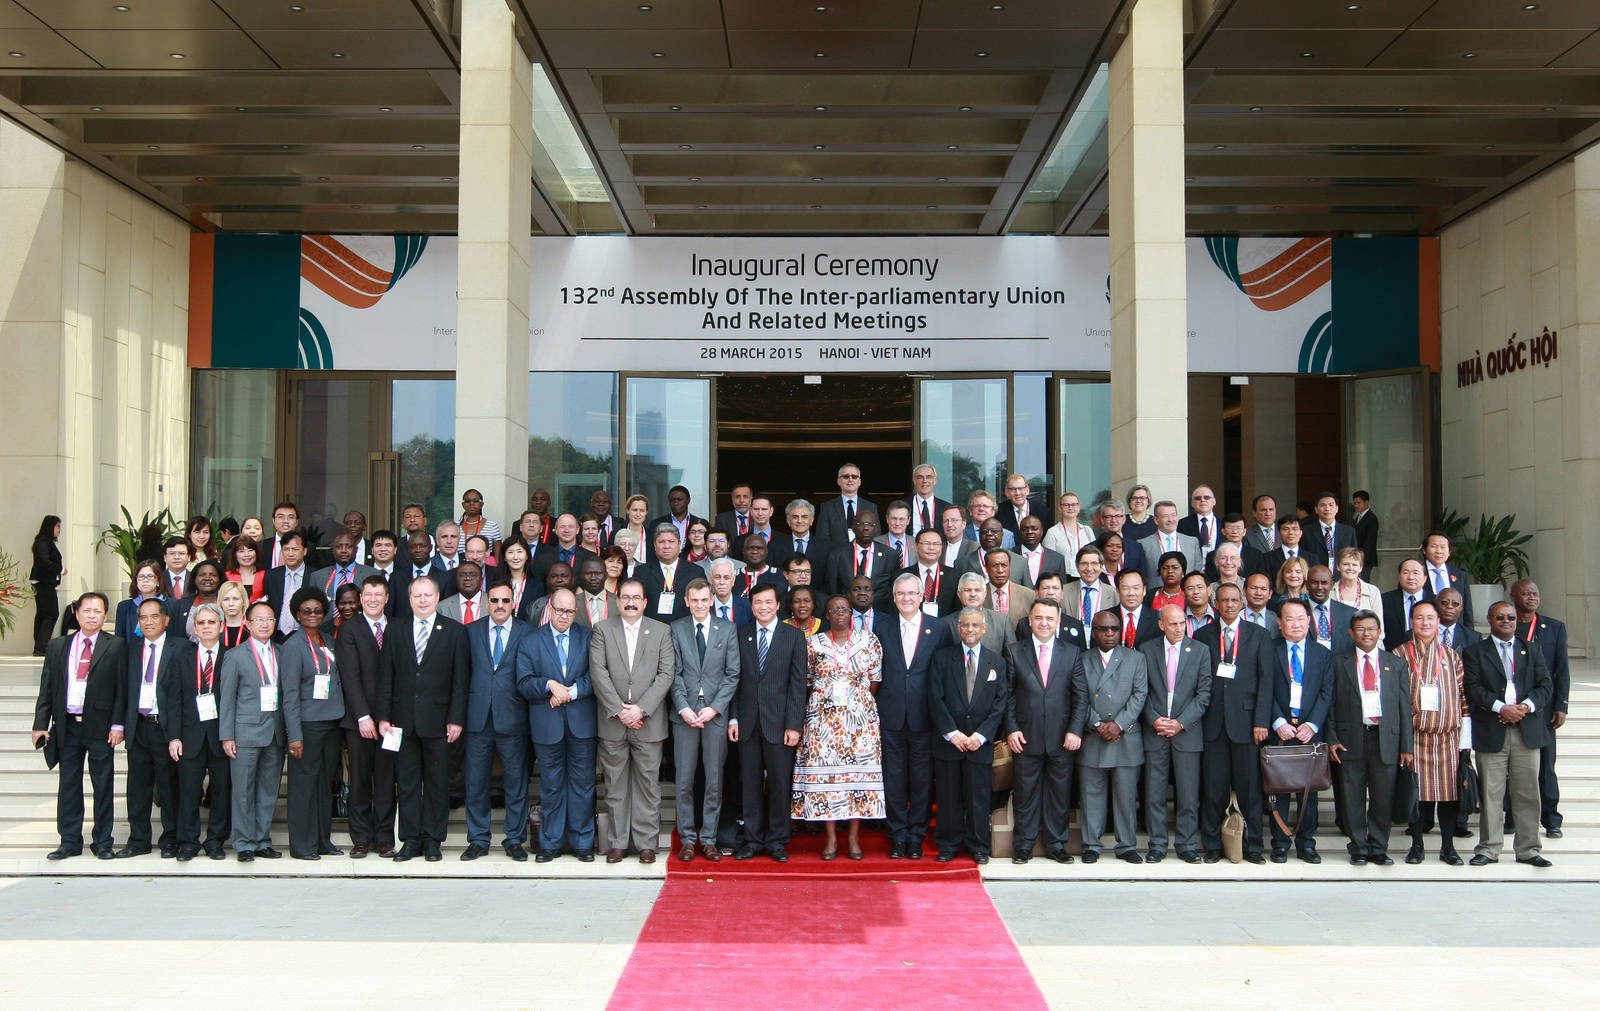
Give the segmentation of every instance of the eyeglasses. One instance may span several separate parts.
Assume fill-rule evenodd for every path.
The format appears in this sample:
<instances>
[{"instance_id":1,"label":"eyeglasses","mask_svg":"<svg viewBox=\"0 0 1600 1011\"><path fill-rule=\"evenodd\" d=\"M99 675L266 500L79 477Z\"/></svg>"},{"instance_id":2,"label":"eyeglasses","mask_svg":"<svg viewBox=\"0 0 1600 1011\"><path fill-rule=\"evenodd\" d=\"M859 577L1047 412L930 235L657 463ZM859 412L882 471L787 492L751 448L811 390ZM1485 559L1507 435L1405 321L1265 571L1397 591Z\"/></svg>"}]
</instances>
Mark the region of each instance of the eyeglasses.
<instances>
[{"instance_id":1,"label":"eyeglasses","mask_svg":"<svg viewBox=\"0 0 1600 1011\"><path fill-rule=\"evenodd\" d=\"M574 608L553 608L551 610L553 614L562 615L575 615L576 612Z\"/></svg>"},{"instance_id":2,"label":"eyeglasses","mask_svg":"<svg viewBox=\"0 0 1600 1011\"><path fill-rule=\"evenodd\" d=\"M325 608L319 605L305 605L298 609L297 613L303 615L320 615L325 613Z\"/></svg>"},{"instance_id":3,"label":"eyeglasses","mask_svg":"<svg viewBox=\"0 0 1600 1011\"><path fill-rule=\"evenodd\" d=\"M512 603L512 598L509 597L497 598L488 598L490 604L507 604Z\"/></svg>"},{"instance_id":4,"label":"eyeglasses","mask_svg":"<svg viewBox=\"0 0 1600 1011\"><path fill-rule=\"evenodd\" d=\"M484 500L481 498L465 498L461 501L465 504L482 504Z\"/></svg>"}]
</instances>

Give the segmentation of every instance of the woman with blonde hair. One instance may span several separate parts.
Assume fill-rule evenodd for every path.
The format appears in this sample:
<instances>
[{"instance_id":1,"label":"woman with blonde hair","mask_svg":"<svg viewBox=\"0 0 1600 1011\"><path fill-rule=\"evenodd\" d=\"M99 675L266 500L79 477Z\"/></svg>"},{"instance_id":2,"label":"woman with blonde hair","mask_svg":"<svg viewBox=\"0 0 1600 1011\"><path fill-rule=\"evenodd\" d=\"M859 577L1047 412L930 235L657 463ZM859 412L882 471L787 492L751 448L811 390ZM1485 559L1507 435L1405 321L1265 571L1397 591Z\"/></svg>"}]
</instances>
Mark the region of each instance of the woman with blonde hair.
<instances>
[{"instance_id":1,"label":"woman with blonde hair","mask_svg":"<svg viewBox=\"0 0 1600 1011\"><path fill-rule=\"evenodd\" d=\"M1280 568L1275 581L1275 595L1269 603L1269 608L1276 611L1280 603L1287 599L1307 599L1307 584L1309 577L1309 563L1302 557L1294 557L1286 560Z\"/></svg>"},{"instance_id":2,"label":"woman with blonde hair","mask_svg":"<svg viewBox=\"0 0 1600 1011\"><path fill-rule=\"evenodd\" d=\"M1365 555L1360 547L1346 547L1338 551L1335 558L1335 569L1338 579L1333 590L1333 598L1357 610L1369 610L1380 617L1380 636L1382 632L1382 609L1381 594L1377 587L1361 578L1361 573L1365 564Z\"/></svg>"}]
</instances>

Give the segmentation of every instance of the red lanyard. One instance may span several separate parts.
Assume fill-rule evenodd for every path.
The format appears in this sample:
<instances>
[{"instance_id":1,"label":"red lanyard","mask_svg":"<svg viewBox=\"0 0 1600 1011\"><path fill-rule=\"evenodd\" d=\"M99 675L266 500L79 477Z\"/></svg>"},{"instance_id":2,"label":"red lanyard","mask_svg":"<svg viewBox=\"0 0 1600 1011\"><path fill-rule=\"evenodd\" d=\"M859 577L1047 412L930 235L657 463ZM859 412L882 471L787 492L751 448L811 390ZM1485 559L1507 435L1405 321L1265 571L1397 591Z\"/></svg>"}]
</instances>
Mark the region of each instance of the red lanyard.
<instances>
[{"instance_id":1,"label":"red lanyard","mask_svg":"<svg viewBox=\"0 0 1600 1011\"><path fill-rule=\"evenodd\" d=\"M306 640L312 659L314 671L314 675L319 676L324 675L324 668L322 664L323 657L319 657L319 648L306 637Z\"/></svg>"},{"instance_id":2,"label":"red lanyard","mask_svg":"<svg viewBox=\"0 0 1600 1011\"><path fill-rule=\"evenodd\" d=\"M1529 623L1529 628L1525 640L1530 643L1534 641L1535 635L1535 631L1538 625L1538 615L1536 611L1531 617Z\"/></svg>"},{"instance_id":3,"label":"red lanyard","mask_svg":"<svg viewBox=\"0 0 1600 1011\"><path fill-rule=\"evenodd\" d=\"M261 681L264 686L271 686L275 684L275 678L269 676L262 662L253 640L248 647L260 675Z\"/></svg>"},{"instance_id":4,"label":"red lanyard","mask_svg":"<svg viewBox=\"0 0 1600 1011\"><path fill-rule=\"evenodd\" d=\"M204 663L203 654L207 652L207 648L203 646L198 646L197 651L196 695L206 694L204 687ZM213 661L213 679L215 675L215 664ZM214 646L210 651L215 652Z\"/></svg>"}]
</instances>

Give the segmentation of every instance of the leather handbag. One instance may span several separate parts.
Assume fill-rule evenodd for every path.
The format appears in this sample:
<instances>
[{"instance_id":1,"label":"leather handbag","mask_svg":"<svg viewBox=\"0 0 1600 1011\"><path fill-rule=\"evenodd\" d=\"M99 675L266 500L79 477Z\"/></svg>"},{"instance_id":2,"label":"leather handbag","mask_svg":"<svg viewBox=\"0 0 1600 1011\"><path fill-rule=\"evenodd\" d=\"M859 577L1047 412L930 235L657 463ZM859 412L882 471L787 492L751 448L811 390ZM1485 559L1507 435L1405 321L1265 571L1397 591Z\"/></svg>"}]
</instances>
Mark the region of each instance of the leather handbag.
<instances>
[{"instance_id":1,"label":"leather handbag","mask_svg":"<svg viewBox=\"0 0 1600 1011\"><path fill-rule=\"evenodd\" d=\"M1470 752L1463 751L1459 760L1458 773L1458 797L1461 815L1471 815L1479 813L1481 809L1480 783Z\"/></svg>"},{"instance_id":2,"label":"leather handbag","mask_svg":"<svg viewBox=\"0 0 1600 1011\"><path fill-rule=\"evenodd\" d=\"M1014 767L1011 750L1004 738L994 742L993 760L991 771L991 793L996 794L1011 789L1014 783Z\"/></svg>"},{"instance_id":3,"label":"leather handbag","mask_svg":"<svg viewBox=\"0 0 1600 1011\"><path fill-rule=\"evenodd\" d=\"M1281 831L1290 836L1297 834L1305 815L1307 804L1312 794L1331 787L1331 773L1327 744L1317 742L1308 744L1295 743L1263 746L1259 753L1263 784L1263 793L1269 796L1283 794L1300 794L1301 801L1294 828L1290 829L1275 806L1271 808L1273 817Z\"/></svg>"}]
</instances>

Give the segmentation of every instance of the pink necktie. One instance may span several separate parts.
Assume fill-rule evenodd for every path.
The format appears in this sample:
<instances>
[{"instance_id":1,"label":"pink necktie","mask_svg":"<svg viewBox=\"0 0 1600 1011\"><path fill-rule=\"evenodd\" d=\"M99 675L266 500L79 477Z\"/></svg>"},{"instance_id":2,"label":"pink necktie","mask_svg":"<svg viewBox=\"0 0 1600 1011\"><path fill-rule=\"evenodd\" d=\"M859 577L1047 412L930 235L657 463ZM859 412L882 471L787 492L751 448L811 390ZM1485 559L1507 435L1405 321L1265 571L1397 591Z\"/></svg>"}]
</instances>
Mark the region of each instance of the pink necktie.
<instances>
[{"instance_id":1,"label":"pink necktie","mask_svg":"<svg viewBox=\"0 0 1600 1011\"><path fill-rule=\"evenodd\" d=\"M1047 652L1050 646L1046 643L1040 643L1038 647L1039 661L1039 667L1042 685L1048 686L1048 667Z\"/></svg>"},{"instance_id":2,"label":"pink necktie","mask_svg":"<svg viewBox=\"0 0 1600 1011\"><path fill-rule=\"evenodd\" d=\"M1168 645L1167 654L1167 680L1169 696L1175 693L1175 689L1178 661L1177 644L1173 643Z\"/></svg>"}]
</instances>

